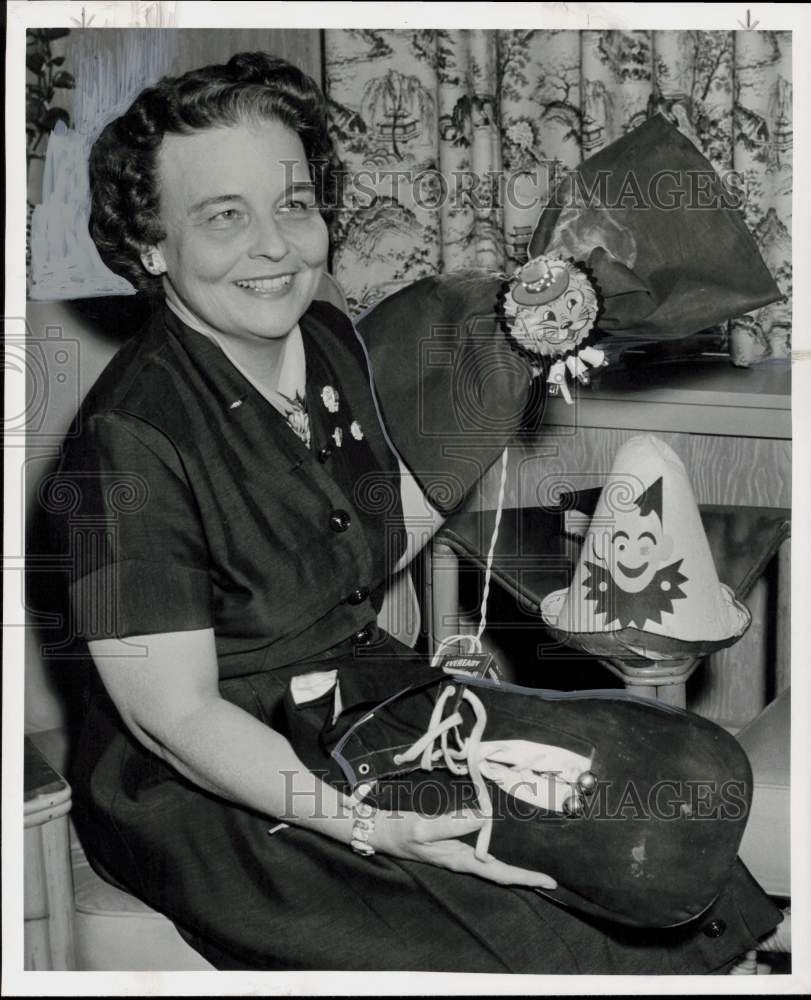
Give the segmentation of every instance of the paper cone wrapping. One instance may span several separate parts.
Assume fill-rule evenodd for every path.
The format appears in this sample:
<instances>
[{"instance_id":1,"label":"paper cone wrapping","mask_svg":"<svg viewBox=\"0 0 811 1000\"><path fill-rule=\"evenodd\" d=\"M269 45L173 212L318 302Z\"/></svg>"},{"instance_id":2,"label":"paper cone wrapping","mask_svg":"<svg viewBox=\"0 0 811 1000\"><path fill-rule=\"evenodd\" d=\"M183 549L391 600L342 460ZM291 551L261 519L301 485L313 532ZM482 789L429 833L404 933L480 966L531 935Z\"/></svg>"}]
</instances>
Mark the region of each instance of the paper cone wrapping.
<instances>
[{"instance_id":1,"label":"paper cone wrapping","mask_svg":"<svg viewBox=\"0 0 811 1000\"><path fill-rule=\"evenodd\" d=\"M619 450L591 521L572 583L567 590L555 592L544 603L544 615L556 629L568 633L608 633L631 630L681 642L723 643L743 633L749 623L748 612L719 581L695 498L684 465L669 446L653 436L636 436Z\"/></svg>"}]
</instances>

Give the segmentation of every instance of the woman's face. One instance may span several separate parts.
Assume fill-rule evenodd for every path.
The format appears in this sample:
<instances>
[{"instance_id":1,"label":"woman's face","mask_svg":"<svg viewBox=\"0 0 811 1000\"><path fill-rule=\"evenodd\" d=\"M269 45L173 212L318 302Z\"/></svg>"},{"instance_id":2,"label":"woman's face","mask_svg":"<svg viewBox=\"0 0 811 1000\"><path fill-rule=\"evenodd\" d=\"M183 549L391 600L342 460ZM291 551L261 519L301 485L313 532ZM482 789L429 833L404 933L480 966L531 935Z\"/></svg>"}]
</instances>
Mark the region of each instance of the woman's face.
<instances>
[{"instance_id":1,"label":"woman's face","mask_svg":"<svg viewBox=\"0 0 811 1000\"><path fill-rule=\"evenodd\" d=\"M230 336L265 339L283 337L294 327L313 299L327 256L328 240L326 226L318 211L302 142L292 130L277 122L266 121L213 129L187 136L167 135L157 157L161 219L166 235L153 257L163 269L168 295L177 297L191 312L215 330Z\"/></svg>"}]
</instances>

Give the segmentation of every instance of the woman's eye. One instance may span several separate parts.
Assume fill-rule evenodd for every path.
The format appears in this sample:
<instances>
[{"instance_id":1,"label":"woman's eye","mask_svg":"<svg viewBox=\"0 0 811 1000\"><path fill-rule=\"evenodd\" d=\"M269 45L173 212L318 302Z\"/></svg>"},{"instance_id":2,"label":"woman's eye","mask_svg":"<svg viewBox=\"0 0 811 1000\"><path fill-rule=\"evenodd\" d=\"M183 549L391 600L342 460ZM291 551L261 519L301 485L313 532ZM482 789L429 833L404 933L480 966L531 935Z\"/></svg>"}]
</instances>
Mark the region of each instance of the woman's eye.
<instances>
[{"instance_id":1,"label":"woman's eye","mask_svg":"<svg viewBox=\"0 0 811 1000\"><path fill-rule=\"evenodd\" d=\"M579 305L579 300L575 297L570 297L566 303L568 310L571 311L575 309Z\"/></svg>"},{"instance_id":2,"label":"woman's eye","mask_svg":"<svg viewBox=\"0 0 811 1000\"><path fill-rule=\"evenodd\" d=\"M231 222L237 220L240 216L241 212L237 209L228 209L218 212L210 217L209 221L214 223L219 222Z\"/></svg>"},{"instance_id":3,"label":"woman's eye","mask_svg":"<svg viewBox=\"0 0 811 1000\"><path fill-rule=\"evenodd\" d=\"M542 317L544 322L556 322L556 316L554 312L550 310L546 310Z\"/></svg>"},{"instance_id":4,"label":"woman's eye","mask_svg":"<svg viewBox=\"0 0 811 1000\"><path fill-rule=\"evenodd\" d=\"M291 199L280 206L279 210L287 213L294 212L305 212L315 207L315 203L309 200L295 199Z\"/></svg>"}]
</instances>

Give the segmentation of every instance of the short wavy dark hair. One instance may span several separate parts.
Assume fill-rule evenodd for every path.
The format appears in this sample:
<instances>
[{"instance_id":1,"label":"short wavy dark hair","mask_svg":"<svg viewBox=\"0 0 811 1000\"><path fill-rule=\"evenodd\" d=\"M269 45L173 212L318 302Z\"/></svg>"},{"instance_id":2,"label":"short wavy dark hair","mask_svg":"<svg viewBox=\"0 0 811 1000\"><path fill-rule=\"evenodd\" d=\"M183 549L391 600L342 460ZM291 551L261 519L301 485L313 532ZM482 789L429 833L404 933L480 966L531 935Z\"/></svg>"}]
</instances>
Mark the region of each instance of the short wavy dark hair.
<instances>
[{"instance_id":1,"label":"short wavy dark hair","mask_svg":"<svg viewBox=\"0 0 811 1000\"><path fill-rule=\"evenodd\" d=\"M162 280L148 274L141 263L140 254L166 237L160 222L160 193L157 178L157 156L165 134L186 135L214 127L230 126L256 119L278 121L298 134L307 155L319 203L327 208L334 203L335 160L327 130L326 99L318 86L306 73L284 60L258 51L235 54L227 63L195 69L179 77L166 77L140 93L128 110L105 127L92 147L89 163L91 206L89 230L105 264L144 292L158 293Z\"/></svg>"}]
</instances>

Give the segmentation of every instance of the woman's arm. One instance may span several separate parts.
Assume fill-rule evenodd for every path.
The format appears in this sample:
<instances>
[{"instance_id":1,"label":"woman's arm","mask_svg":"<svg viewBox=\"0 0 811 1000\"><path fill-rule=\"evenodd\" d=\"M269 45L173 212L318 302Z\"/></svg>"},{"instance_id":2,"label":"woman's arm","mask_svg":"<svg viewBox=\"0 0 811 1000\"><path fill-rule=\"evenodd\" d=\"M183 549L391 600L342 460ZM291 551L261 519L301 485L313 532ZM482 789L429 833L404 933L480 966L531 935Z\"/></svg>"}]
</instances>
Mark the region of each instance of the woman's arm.
<instances>
[{"instance_id":1,"label":"woman's arm","mask_svg":"<svg viewBox=\"0 0 811 1000\"><path fill-rule=\"evenodd\" d=\"M348 844L352 825L346 798L310 774L294 752L286 738L220 696L214 635L212 628L89 642L89 648L104 684L128 728L141 743L191 781L217 795L285 820L295 811L296 819ZM133 658L133 648L143 648L144 657Z\"/></svg>"},{"instance_id":2,"label":"woman's arm","mask_svg":"<svg viewBox=\"0 0 811 1000\"><path fill-rule=\"evenodd\" d=\"M349 845L352 833L351 805L348 798L310 773L283 736L220 696L213 629L204 629L90 642L89 648L103 682L128 728L141 744L175 768L182 775L208 791L278 819L306 827ZM475 858L473 848L457 839L480 828L482 820L471 813L433 817L378 811L373 842L376 851L482 876L506 884L553 887L554 881L537 872L524 871L495 860L483 863ZM145 655L133 658L133 648L140 647Z\"/></svg>"}]
</instances>

